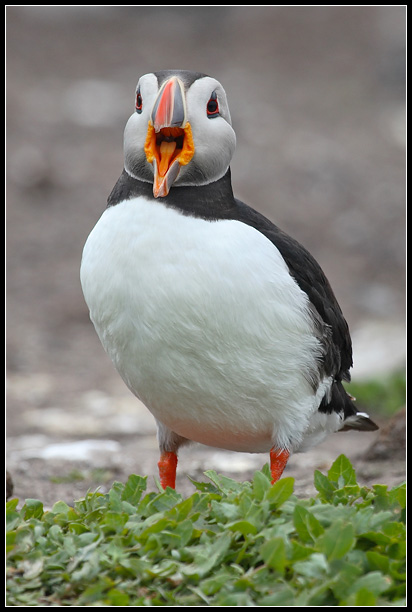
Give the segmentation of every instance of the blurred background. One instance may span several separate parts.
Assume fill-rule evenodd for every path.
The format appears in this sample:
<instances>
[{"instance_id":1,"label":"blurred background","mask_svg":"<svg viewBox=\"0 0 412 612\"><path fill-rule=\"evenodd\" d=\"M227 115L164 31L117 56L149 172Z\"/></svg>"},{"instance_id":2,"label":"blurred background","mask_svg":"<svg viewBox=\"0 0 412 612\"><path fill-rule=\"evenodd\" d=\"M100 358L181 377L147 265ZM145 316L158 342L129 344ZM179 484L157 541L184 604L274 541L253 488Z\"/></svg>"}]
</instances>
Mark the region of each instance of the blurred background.
<instances>
[{"instance_id":1,"label":"blurred background","mask_svg":"<svg viewBox=\"0 0 412 612\"><path fill-rule=\"evenodd\" d=\"M106 199L123 168L122 142L124 126L134 107L134 90L140 75L167 67L201 71L217 78L227 91L238 146L231 166L235 195L257 209L311 250L330 280L353 334L355 380L384 377L405 365L405 7L401 6L237 6L10 6L6 8L7 61L7 320L8 458L18 496L58 498L86 491L88 482L101 482L133 472L153 475L156 471L157 452L153 418L128 392L104 352L90 322L80 288L79 269L83 243L105 207ZM236 462L217 452L207 464L203 447L187 451L187 461L194 471L237 464L237 471L248 470L255 457L236 455ZM257 467L267 460L258 455Z\"/></svg>"}]
</instances>

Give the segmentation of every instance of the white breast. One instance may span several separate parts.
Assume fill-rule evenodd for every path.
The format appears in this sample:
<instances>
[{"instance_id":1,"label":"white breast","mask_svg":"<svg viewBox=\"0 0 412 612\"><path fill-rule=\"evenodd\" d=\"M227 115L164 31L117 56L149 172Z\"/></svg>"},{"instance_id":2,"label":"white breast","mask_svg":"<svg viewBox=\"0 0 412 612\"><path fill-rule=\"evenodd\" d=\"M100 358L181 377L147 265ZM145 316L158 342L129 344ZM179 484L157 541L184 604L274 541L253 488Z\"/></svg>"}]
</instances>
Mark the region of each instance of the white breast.
<instances>
[{"instance_id":1,"label":"white breast","mask_svg":"<svg viewBox=\"0 0 412 612\"><path fill-rule=\"evenodd\" d=\"M315 394L308 380L309 373L315 369L320 350L307 307L308 299L291 276L277 248L258 231L238 221L207 221L183 215L174 209L140 197L125 201L106 210L91 233L84 248L81 271L81 282L92 320L103 345L128 386L145 404L157 419L181 436L213 446L252 452L266 452L275 444L297 450L330 380L325 380Z\"/></svg>"}]
</instances>

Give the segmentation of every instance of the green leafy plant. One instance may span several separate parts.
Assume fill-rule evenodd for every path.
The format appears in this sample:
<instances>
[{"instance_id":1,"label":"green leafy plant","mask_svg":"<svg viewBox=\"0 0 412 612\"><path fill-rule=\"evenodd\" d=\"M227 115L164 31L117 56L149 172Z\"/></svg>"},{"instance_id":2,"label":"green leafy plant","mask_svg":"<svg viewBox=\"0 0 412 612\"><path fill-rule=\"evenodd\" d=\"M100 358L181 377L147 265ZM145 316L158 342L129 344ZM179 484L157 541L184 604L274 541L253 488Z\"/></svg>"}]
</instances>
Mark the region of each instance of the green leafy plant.
<instances>
[{"instance_id":1,"label":"green leafy plant","mask_svg":"<svg viewBox=\"0 0 412 612\"><path fill-rule=\"evenodd\" d=\"M115 482L108 494L90 493L72 507L59 500L47 513L39 500L26 500L21 510L17 510L18 500L7 503L7 580L8 604L21 606L40 605L190 606L201 605L256 606L405 605L405 485L390 489L382 484L367 488L357 484L355 470L343 454L334 462L327 475L315 471L316 498L305 500L293 496L293 478L284 478L271 486L268 466L255 473L252 483L240 483L211 471L205 473L211 482L193 482L196 491L186 499L172 489L146 494L146 479L132 474L126 483Z\"/></svg>"}]
</instances>

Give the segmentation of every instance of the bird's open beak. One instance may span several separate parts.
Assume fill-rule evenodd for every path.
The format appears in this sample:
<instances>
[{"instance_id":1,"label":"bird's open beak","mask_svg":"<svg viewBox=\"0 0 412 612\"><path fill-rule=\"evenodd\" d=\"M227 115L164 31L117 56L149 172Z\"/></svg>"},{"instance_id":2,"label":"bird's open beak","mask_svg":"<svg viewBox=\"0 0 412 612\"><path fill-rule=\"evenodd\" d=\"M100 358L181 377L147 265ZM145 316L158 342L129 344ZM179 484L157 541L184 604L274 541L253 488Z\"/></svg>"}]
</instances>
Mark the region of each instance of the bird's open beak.
<instances>
[{"instance_id":1,"label":"bird's open beak","mask_svg":"<svg viewBox=\"0 0 412 612\"><path fill-rule=\"evenodd\" d=\"M144 149L148 162L153 164L154 170L154 180L153 191L154 197L166 197L172 185L177 178L181 166L188 164L194 155L194 143L190 124L186 119L186 108L183 84L177 77L173 77L164 83L155 101L149 122L147 136Z\"/></svg>"}]
</instances>

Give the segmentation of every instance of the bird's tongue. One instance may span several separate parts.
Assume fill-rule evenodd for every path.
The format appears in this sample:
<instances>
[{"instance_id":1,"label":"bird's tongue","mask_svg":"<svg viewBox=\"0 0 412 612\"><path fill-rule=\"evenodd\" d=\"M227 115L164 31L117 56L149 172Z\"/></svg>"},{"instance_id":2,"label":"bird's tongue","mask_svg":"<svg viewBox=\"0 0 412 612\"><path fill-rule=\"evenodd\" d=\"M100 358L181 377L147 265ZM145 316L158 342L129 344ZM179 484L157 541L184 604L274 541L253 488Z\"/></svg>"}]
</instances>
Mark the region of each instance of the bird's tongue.
<instances>
[{"instance_id":1,"label":"bird's tongue","mask_svg":"<svg viewBox=\"0 0 412 612\"><path fill-rule=\"evenodd\" d=\"M171 164L171 160L175 151L176 147L176 142L174 141L166 142L168 141L163 141L160 146L159 152L160 154L160 161L158 169L158 172L161 177L165 176Z\"/></svg>"}]
</instances>

